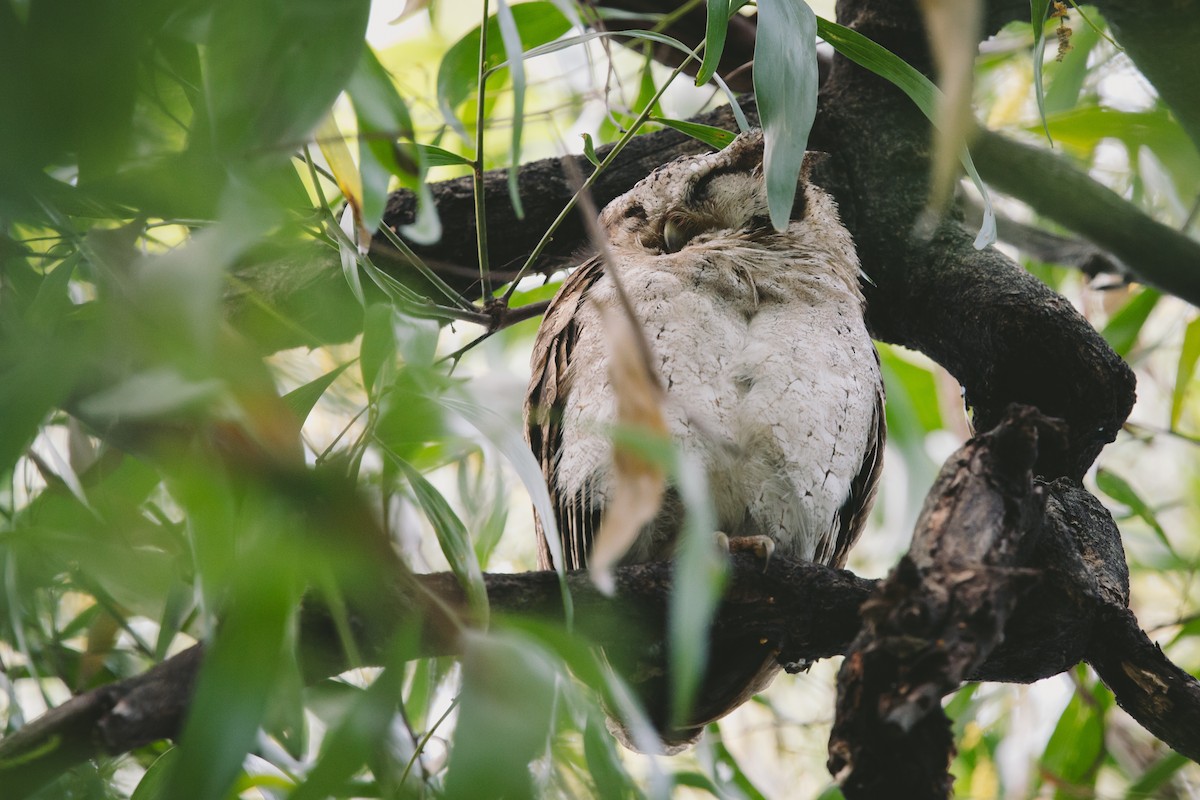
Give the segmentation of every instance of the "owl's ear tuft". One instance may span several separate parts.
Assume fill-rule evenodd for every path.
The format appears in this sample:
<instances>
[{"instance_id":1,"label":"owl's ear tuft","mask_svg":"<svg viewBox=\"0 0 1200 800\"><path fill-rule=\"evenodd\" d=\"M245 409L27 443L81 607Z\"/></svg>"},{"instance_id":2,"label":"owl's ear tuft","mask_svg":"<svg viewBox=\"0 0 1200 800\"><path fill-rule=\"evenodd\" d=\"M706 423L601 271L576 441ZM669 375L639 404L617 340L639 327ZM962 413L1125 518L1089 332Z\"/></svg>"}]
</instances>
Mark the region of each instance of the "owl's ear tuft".
<instances>
[{"instance_id":1,"label":"owl's ear tuft","mask_svg":"<svg viewBox=\"0 0 1200 800\"><path fill-rule=\"evenodd\" d=\"M807 176L802 176L797 188L789 218L793 220L799 220L804 218L807 210L807 195L806 191L807 181Z\"/></svg>"},{"instance_id":2,"label":"owl's ear tuft","mask_svg":"<svg viewBox=\"0 0 1200 800\"><path fill-rule=\"evenodd\" d=\"M635 202L630 204L625 210L623 216L624 219L636 218L644 221L648 218L647 213L643 205Z\"/></svg>"}]
</instances>

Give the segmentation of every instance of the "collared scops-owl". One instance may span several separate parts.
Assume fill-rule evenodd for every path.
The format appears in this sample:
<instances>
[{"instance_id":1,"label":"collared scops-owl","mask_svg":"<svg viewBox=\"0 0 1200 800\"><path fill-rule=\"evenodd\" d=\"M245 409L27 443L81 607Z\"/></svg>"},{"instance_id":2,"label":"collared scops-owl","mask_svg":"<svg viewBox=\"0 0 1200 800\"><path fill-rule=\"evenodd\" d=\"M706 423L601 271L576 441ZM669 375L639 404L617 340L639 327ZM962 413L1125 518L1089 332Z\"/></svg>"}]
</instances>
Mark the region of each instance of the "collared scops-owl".
<instances>
[{"instance_id":1,"label":"collared scops-owl","mask_svg":"<svg viewBox=\"0 0 1200 800\"><path fill-rule=\"evenodd\" d=\"M763 135L751 130L717 153L679 159L663 166L607 206L599 216L611 259L589 259L568 276L551 304L536 337L526 409L526 435L547 479L567 570L584 568L613 486L613 445L609 434L617 420L604 309L619 308L617 288L609 271L618 270L665 393L663 414L681 455L703 465L720 532L730 537L768 537L776 554L841 567L862 529L878 483L885 433L880 362L865 325L859 263L852 240L828 194L802 177L787 230L776 232L769 220L763 172ZM650 681L638 691L668 750L695 740L707 722L719 718L768 684L780 668L773 650L754 639L720 646L710 654L708 674L687 725L668 725L667 698L653 696L666 684ZM624 557L627 563L670 558L685 513L678 494L669 488L661 508ZM538 521L539 559L544 569L553 566L544 528Z\"/></svg>"}]
</instances>

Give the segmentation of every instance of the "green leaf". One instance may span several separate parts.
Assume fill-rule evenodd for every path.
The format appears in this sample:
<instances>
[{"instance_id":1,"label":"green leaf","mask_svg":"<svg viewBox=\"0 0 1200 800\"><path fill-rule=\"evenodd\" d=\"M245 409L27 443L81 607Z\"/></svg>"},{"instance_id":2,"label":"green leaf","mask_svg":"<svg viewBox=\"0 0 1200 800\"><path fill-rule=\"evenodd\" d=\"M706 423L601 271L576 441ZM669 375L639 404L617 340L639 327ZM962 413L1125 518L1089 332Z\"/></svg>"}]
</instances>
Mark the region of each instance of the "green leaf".
<instances>
[{"instance_id":1,"label":"green leaf","mask_svg":"<svg viewBox=\"0 0 1200 800\"><path fill-rule=\"evenodd\" d=\"M74 307L68 293L69 284L81 259L81 253L75 252L44 275L29 306L25 312L25 319L31 327L51 330L63 321L63 317Z\"/></svg>"},{"instance_id":2,"label":"green leaf","mask_svg":"<svg viewBox=\"0 0 1200 800\"><path fill-rule=\"evenodd\" d=\"M584 753L588 774L596 788L596 798L626 798L642 796L634 782L623 767L616 749L615 740L597 713L588 714L584 735Z\"/></svg>"},{"instance_id":3,"label":"green leaf","mask_svg":"<svg viewBox=\"0 0 1200 800\"><path fill-rule=\"evenodd\" d=\"M480 46L480 27L478 26L466 34L447 50L438 68L437 83L438 106L446 123L465 140L473 142L456 114L456 108L477 89ZM510 10L524 48L534 48L556 39L568 31L571 25L553 3L538 1L514 5ZM504 49L499 22L494 14L488 21L486 60L488 69L493 69L502 63Z\"/></svg>"},{"instance_id":4,"label":"green leaf","mask_svg":"<svg viewBox=\"0 0 1200 800\"><path fill-rule=\"evenodd\" d=\"M279 563L276 548L244 553L233 601L213 642L208 646L180 743L180 756L169 777L167 797L187 797L193 800L223 800L237 777L265 713L281 667L289 620L298 604L299 591L291 579L289 570ZM262 570L250 564L263 564Z\"/></svg>"},{"instance_id":5,"label":"green leaf","mask_svg":"<svg viewBox=\"0 0 1200 800\"><path fill-rule=\"evenodd\" d=\"M180 752L178 747L172 747L155 759L145 773L132 794L129 800L171 800L171 795L167 794L167 780L174 764L178 761Z\"/></svg>"},{"instance_id":6,"label":"green leaf","mask_svg":"<svg viewBox=\"0 0 1200 800\"><path fill-rule=\"evenodd\" d=\"M714 758L714 767L713 771L721 783L736 789L740 795L748 800L767 800L762 792L745 773L737 759L721 740L719 736L712 736L712 746ZM723 777L728 774L728 778Z\"/></svg>"},{"instance_id":7,"label":"green leaf","mask_svg":"<svg viewBox=\"0 0 1200 800\"><path fill-rule=\"evenodd\" d=\"M1034 89L1040 118L1048 141L1054 146L1046 120L1046 114L1045 95L1043 83L1043 68L1045 49L1045 24L1051 0L1030 0L1032 30L1034 35L1034 42L1032 56L1034 75Z\"/></svg>"},{"instance_id":8,"label":"green leaf","mask_svg":"<svg viewBox=\"0 0 1200 800\"><path fill-rule=\"evenodd\" d=\"M224 384L215 377L194 381L186 378L173 368L162 367L132 375L115 385L83 399L79 403L79 410L87 418L96 420L137 419L155 418L183 414L206 407L223 394Z\"/></svg>"},{"instance_id":9,"label":"green leaf","mask_svg":"<svg viewBox=\"0 0 1200 800\"><path fill-rule=\"evenodd\" d=\"M393 321L394 309L387 303L376 303L367 308L364 314L363 329L359 361L364 388L370 398L377 399L385 388L390 385L395 366L397 346Z\"/></svg>"},{"instance_id":10,"label":"green leaf","mask_svg":"<svg viewBox=\"0 0 1200 800\"><path fill-rule=\"evenodd\" d=\"M364 49L358 65L346 87L355 108L359 133L359 167L362 179L361 213L363 226L371 234L378 229L387 200L390 178L396 176L405 188L416 190L423 184L425 171L420 154L412 145L414 134L412 119L406 105L396 90L391 78L370 47ZM440 235L440 230L432 233L435 241Z\"/></svg>"},{"instance_id":11,"label":"green leaf","mask_svg":"<svg viewBox=\"0 0 1200 800\"><path fill-rule=\"evenodd\" d=\"M445 796L451 800L482 796L519 798L536 797L529 763L542 755L548 746L556 694L556 670L545 652L528 638L508 633L487 635L469 632L464 635L462 666L463 683L460 710L445 780Z\"/></svg>"},{"instance_id":12,"label":"green leaf","mask_svg":"<svg viewBox=\"0 0 1200 800\"><path fill-rule=\"evenodd\" d=\"M370 6L369 0L353 0L332 4L318 0L293 0L285 4L269 0L217 0L205 43L205 78L214 138L219 151L229 154L268 152L283 160L302 142L331 105L355 69L362 49Z\"/></svg>"},{"instance_id":13,"label":"green leaf","mask_svg":"<svg viewBox=\"0 0 1200 800\"><path fill-rule=\"evenodd\" d=\"M1166 784L1182 769L1191 763L1188 758L1174 751L1168 751L1159 759L1148 767L1143 774L1128 787L1125 796L1129 798L1150 798L1158 796L1158 791Z\"/></svg>"},{"instance_id":14,"label":"green leaf","mask_svg":"<svg viewBox=\"0 0 1200 800\"><path fill-rule=\"evenodd\" d=\"M1161 292L1147 287L1129 300L1107 323L1101 333L1117 353L1126 358L1137 342L1141 330L1153 310L1161 298Z\"/></svg>"},{"instance_id":15,"label":"green leaf","mask_svg":"<svg viewBox=\"0 0 1200 800\"><path fill-rule=\"evenodd\" d=\"M594 166L599 167L601 163L601 159L597 155L591 134L585 132L581 134L584 142L583 148L583 152L585 156Z\"/></svg>"},{"instance_id":16,"label":"green leaf","mask_svg":"<svg viewBox=\"0 0 1200 800\"><path fill-rule=\"evenodd\" d=\"M764 151L763 164L770 217L775 230L784 230L788 225L809 135L815 116L819 84L816 45L816 19L807 3L794 0L759 0L757 35L754 54L755 69L753 78L761 125L764 132Z\"/></svg>"},{"instance_id":17,"label":"green leaf","mask_svg":"<svg viewBox=\"0 0 1200 800\"><path fill-rule=\"evenodd\" d=\"M891 82L903 91L912 100L931 122L936 123L937 98L941 93L929 79L897 56L858 32L819 17L816 21L819 36L845 57ZM974 243L977 249L981 249L996 241L996 220L988 191L972 161L969 151L965 146L960 153L960 160L965 170L980 193L985 206L984 221Z\"/></svg>"},{"instance_id":18,"label":"green leaf","mask_svg":"<svg viewBox=\"0 0 1200 800\"><path fill-rule=\"evenodd\" d=\"M352 362L347 362L338 366L321 376L289 392L282 397L283 402L291 409L301 423L305 421L319 400L337 378L350 366Z\"/></svg>"},{"instance_id":19,"label":"green leaf","mask_svg":"<svg viewBox=\"0 0 1200 800\"><path fill-rule=\"evenodd\" d=\"M667 126L719 150L729 145L737 137L735 133L713 126L682 120L651 116L649 120Z\"/></svg>"},{"instance_id":20,"label":"green leaf","mask_svg":"<svg viewBox=\"0 0 1200 800\"><path fill-rule=\"evenodd\" d=\"M397 457L394 462L404 473L409 482L416 500L433 526L443 553L468 599L468 603L480 627L486 627L488 616L488 598L481 568L466 528L442 495L414 467Z\"/></svg>"},{"instance_id":21,"label":"green leaf","mask_svg":"<svg viewBox=\"0 0 1200 800\"><path fill-rule=\"evenodd\" d=\"M496 0L497 6L496 15L506 58L508 62L512 91L513 115L511 141L510 166L507 173L509 196L517 219L524 219L524 212L520 197L519 186L519 170L521 162L521 144L524 120L524 104L526 83L522 43L513 12L505 0ZM481 152L475 157L482 158Z\"/></svg>"},{"instance_id":22,"label":"green leaf","mask_svg":"<svg viewBox=\"0 0 1200 800\"><path fill-rule=\"evenodd\" d=\"M1043 125L1046 125L1046 116L1068 111L1077 105L1085 81L1088 74L1088 56L1100 39L1100 33L1091 25L1076 26L1071 42L1073 48L1063 61L1056 63L1049 87L1045 90L1044 109L1042 116Z\"/></svg>"},{"instance_id":23,"label":"green leaf","mask_svg":"<svg viewBox=\"0 0 1200 800\"><path fill-rule=\"evenodd\" d=\"M1047 745L1041 761L1041 769L1072 788L1083 790L1094 786L1099 760L1104 751L1104 718L1106 710L1111 701L1106 701L1103 692L1094 693L1092 697L1085 698L1082 693L1088 690L1080 687L1067 705ZM1064 798L1071 796L1059 791L1055 796Z\"/></svg>"},{"instance_id":24,"label":"green leaf","mask_svg":"<svg viewBox=\"0 0 1200 800\"><path fill-rule=\"evenodd\" d=\"M695 86L701 86L706 83L716 71L722 54L726 38L730 15L729 0L707 0L707 9L704 58L695 78Z\"/></svg>"},{"instance_id":25,"label":"green leaf","mask_svg":"<svg viewBox=\"0 0 1200 800\"><path fill-rule=\"evenodd\" d=\"M541 468L521 434L515 430L511 422L494 410L468 397L448 396L443 399L444 407L459 416L491 441L504 456L527 490L536 512L541 519L557 570L562 575L564 561L561 550L561 542L556 526L552 505ZM568 625L571 619L571 597L562 583Z\"/></svg>"},{"instance_id":26,"label":"green leaf","mask_svg":"<svg viewBox=\"0 0 1200 800\"><path fill-rule=\"evenodd\" d=\"M686 513L683 535L677 545L673 587L669 602L669 645L672 695L671 702L672 720L679 725L686 722L708 660L709 629L727 579L727 563L715 547L716 518L712 499L703 470L690 459L677 458L672 483L681 496Z\"/></svg>"},{"instance_id":27,"label":"green leaf","mask_svg":"<svg viewBox=\"0 0 1200 800\"><path fill-rule=\"evenodd\" d=\"M1176 375L1172 395L1172 404L1170 420L1170 429L1175 430L1178 426L1186 395L1195 374L1197 360L1200 356L1200 317L1196 317L1187 325L1176 371Z\"/></svg>"},{"instance_id":28,"label":"green leaf","mask_svg":"<svg viewBox=\"0 0 1200 800\"><path fill-rule=\"evenodd\" d=\"M357 696L349 710L334 729L326 735L318 760L301 785L289 796L289 800L319 800L332 796L342 796L346 784L367 762L371 755L387 742L392 721L403 686L404 670L394 665L383 670L368 689Z\"/></svg>"},{"instance_id":29,"label":"green leaf","mask_svg":"<svg viewBox=\"0 0 1200 800\"><path fill-rule=\"evenodd\" d=\"M416 148L422 155L426 164L431 167L436 166L472 166L472 161L465 157L440 147L424 144L417 144Z\"/></svg>"},{"instance_id":30,"label":"green leaf","mask_svg":"<svg viewBox=\"0 0 1200 800\"><path fill-rule=\"evenodd\" d=\"M1155 533L1167 550L1174 554L1173 548L1162 526L1157 519L1153 510L1140 496L1127 481L1112 471L1105 469L1098 469L1096 476L1096 485L1104 494L1129 508L1131 513L1144 521Z\"/></svg>"}]
</instances>

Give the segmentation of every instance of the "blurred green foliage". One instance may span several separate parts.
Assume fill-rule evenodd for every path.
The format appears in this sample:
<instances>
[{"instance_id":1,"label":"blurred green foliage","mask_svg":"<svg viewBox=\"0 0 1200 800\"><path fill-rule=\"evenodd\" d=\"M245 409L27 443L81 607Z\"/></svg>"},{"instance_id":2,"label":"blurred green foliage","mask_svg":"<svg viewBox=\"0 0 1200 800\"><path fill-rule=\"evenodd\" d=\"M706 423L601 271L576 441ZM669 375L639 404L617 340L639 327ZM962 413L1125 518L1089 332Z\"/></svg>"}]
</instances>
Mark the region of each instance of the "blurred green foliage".
<instances>
[{"instance_id":1,"label":"blurred green foliage","mask_svg":"<svg viewBox=\"0 0 1200 800\"><path fill-rule=\"evenodd\" d=\"M610 142L646 108L675 128L716 93L680 86L657 97L669 73L638 53L593 44L594 74L575 41L557 67L527 72L523 106L509 68L488 74L478 119L480 7L449 0L415 4L394 45L365 46L370 2L0 0L0 673L0 726L8 734L75 692L135 675L200 639L211 645L180 745L153 744L121 758L80 766L44 789L40 797L224 798L570 796L837 797L821 767L831 705L830 670L788 681L714 728L692 753L669 762L634 756L615 746L593 687L634 716L620 687L579 637L522 620L504 620L471 635L464 660L410 659L412 630L383 647L382 665L305 685L297 655L297 613L306 595L327 604L349 640L350 616L388 577L380 539L417 569L452 569L483 616L482 570L532 568L527 493L538 502L538 470L518 436L521 371L533 324L503 331L460 359L446 359L479 332L446 297L396 281L359 252L356 239L379 223L388 190L406 186L425 198L409 239L436 238L454 222L434 217L425 182L471 165L505 166L515 153L550 154L568 126ZM1148 289L1091 291L1071 269L1031 264L1037 275L1073 298L1139 371L1142 405L1094 478L1127 532L1138 612L1186 668L1200 665L1196 596L1199 407L1194 389L1200 330L1194 311ZM1185 797L1200 775L1125 719L1095 678L1085 671L1032 690L966 687L947 702L957 730L956 787L966 797ZM1114 103L1109 83L1131 68L1100 33L1079 25L1072 56L1045 64L1045 128L1084 168L1102 164L1114 186L1157 215L1183 226L1200 185L1200 160L1166 109L1148 95L1136 111ZM852 566L878 575L895 560L938 462L969 432L954 382L917 354L882 348L892 445L881 504ZM1040 131L1030 60L1032 26L1011 26L979 62L978 105L992 127ZM557 40L596 9L563 2L519 4L487 26L486 68L514 61L510 23L525 50ZM299 305L282 303L269 287L309 281L312 262L345 275ZM230 310L236 300L308 346L284 353ZM683 598L678 632L704 625L708 595ZM546 300L553 286L521 286L516 302ZM702 650L673 643L691 677ZM343 132L355 141L313 142L315 130ZM717 573L698 558L695 575Z\"/></svg>"}]
</instances>

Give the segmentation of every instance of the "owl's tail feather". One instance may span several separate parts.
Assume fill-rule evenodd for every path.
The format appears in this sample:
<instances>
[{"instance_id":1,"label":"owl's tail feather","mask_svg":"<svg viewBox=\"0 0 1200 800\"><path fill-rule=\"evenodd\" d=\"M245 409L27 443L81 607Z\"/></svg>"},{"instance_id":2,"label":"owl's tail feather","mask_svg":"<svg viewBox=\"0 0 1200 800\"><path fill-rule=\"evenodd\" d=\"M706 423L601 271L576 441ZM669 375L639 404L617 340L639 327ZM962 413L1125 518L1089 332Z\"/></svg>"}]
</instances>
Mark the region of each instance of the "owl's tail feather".
<instances>
[{"instance_id":1,"label":"owl's tail feather","mask_svg":"<svg viewBox=\"0 0 1200 800\"><path fill-rule=\"evenodd\" d=\"M722 718L768 686L780 669L774 648L755 635L745 634L712 643L708 663L703 682L684 725L671 725L671 693L668 671L663 664L647 670L643 664L638 671L640 677L626 677L643 706L660 739L663 753L673 755L695 744L708 724ZM635 751L641 751L626 728L616 719L610 716L608 728L624 746Z\"/></svg>"}]
</instances>

